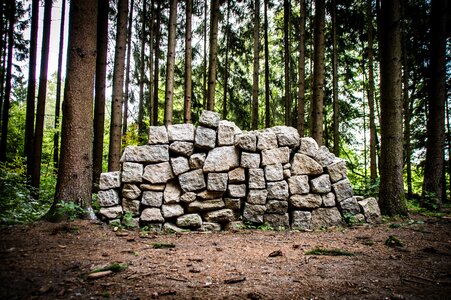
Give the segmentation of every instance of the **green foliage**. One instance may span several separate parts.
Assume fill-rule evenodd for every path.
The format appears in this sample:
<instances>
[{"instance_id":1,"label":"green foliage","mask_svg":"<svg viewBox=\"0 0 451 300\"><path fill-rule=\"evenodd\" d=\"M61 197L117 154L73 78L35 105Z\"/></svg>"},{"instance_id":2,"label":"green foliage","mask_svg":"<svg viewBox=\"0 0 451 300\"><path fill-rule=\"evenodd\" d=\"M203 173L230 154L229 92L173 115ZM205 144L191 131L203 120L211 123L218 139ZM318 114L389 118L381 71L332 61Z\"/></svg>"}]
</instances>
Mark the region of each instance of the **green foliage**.
<instances>
[{"instance_id":1,"label":"green foliage","mask_svg":"<svg viewBox=\"0 0 451 300\"><path fill-rule=\"evenodd\" d=\"M308 255L315 255L334 256L353 256L354 254L350 252L344 250L338 249L328 249L320 247L316 247L312 250L307 251L303 254Z\"/></svg>"},{"instance_id":2,"label":"green foliage","mask_svg":"<svg viewBox=\"0 0 451 300\"><path fill-rule=\"evenodd\" d=\"M105 267L96 269L91 273L94 273L106 271L118 272L126 270L128 268L128 264L124 263L112 263L108 265Z\"/></svg>"},{"instance_id":3,"label":"green foliage","mask_svg":"<svg viewBox=\"0 0 451 300\"><path fill-rule=\"evenodd\" d=\"M59 216L63 216L67 218L68 220L73 221L78 218L82 216L84 213L84 209L80 206L77 204L73 202L68 202L62 201L57 204L55 214Z\"/></svg>"},{"instance_id":4,"label":"green foliage","mask_svg":"<svg viewBox=\"0 0 451 300\"><path fill-rule=\"evenodd\" d=\"M163 249L174 248L176 247L175 244L169 243L154 243L153 246L154 249Z\"/></svg>"},{"instance_id":5,"label":"green foliage","mask_svg":"<svg viewBox=\"0 0 451 300\"><path fill-rule=\"evenodd\" d=\"M126 213L122 216L122 225L127 228L132 228L136 227L135 222L134 222L132 213L128 212L124 212Z\"/></svg>"},{"instance_id":6,"label":"green foliage","mask_svg":"<svg viewBox=\"0 0 451 300\"><path fill-rule=\"evenodd\" d=\"M404 245L402 241L396 237L391 235L386 239L385 244L386 246L391 247L403 247Z\"/></svg>"},{"instance_id":7,"label":"green foliage","mask_svg":"<svg viewBox=\"0 0 451 300\"><path fill-rule=\"evenodd\" d=\"M355 215L347 213L346 212L343 216L344 221L350 226L354 226L362 223L362 222L356 219Z\"/></svg>"}]
</instances>

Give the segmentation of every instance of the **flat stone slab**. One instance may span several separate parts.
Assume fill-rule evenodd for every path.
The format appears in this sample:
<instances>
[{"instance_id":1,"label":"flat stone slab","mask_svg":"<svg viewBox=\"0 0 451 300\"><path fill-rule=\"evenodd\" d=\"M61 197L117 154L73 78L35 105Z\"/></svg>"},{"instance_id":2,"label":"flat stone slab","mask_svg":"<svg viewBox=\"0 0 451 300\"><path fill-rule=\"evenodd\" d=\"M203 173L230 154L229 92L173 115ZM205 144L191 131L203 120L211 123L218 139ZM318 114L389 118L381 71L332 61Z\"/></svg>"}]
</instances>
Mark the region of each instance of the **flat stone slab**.
<instances>
[{"instance_id":1,"label":"flat stone slab","mask_svg":"<svg viewBox=\"0 0 451 300\"><path fill-rule=\"evenodd\" d=\"M168 145L144 145L142 146L127 146L125 149L121 159L122 162L132 162L153 163L164 162L169 160L169 149Z\"/></svg>"},{"instance_id":2,"label":"flat stone slab","mask_svg":"<svg viewBox=\"0 0 451 300\"><path fill-rule=\"evenodd\" d=\"M144 169L144 173L142 177L146 180L153 184L165 183L170 180L174 178L174 174L172 170L172 168L169 162L163 162L163 163L147 165Z\"/></svg>"},{"instance_id":3,"label":"flat stone slab","mask_svg":"<svg viewBox=\"0 0 451 300\"><path fill-rule=\"evenodd\" d=\"M180 175L179 178L179 182L181 187L183 191L187 192L191 191L195 191L203 189L206 187L205 179L204 178L204 174L201 169L197 169Z\"/></svg>"},{"instance_id":4,"label":"flat stone slab","mask_svg":"<svg viewBox=\"0 0 451 300\"><path fill-rule=\"evenodd\" d=\"M168 144L169 141L168 138L167 130L165 126L150 126L149 129L149 135L148 144Z\"/></svg>"},{"instance_id":5,"label":"flat stone slab","mask_svg":"<svg viewBox=\"0 0 451 300\"><path fill-rule=\"evenodd\" d=\"M205 110L203 110L201 115L199 119L199 123L200 125L213 128L217 128L219 125L221 119L221 115L219 113L211 111Z\"/></svg>"},{"instance_id":6,"label":"flat stone slab","mask_svg":"<svg viewBox=\"0 0 451 300\"><path fill-rule=\"evenodd\" d=\"M194 142L195 132L195 126L192 124L178 124L174 125L169 125L167 129L168 131L168 136L169 142L177 141L181 141Z\"/></svg>"},{"instance_id":7,"label":"flat stone slab","mask_svg":"<svg viewBox=\"0 0 451 300\"><path fill-rule=\"evenodd\" d=\"M111 172L101 173L99 183L99 189L101 190L105 190L109 189L118 188L121 186L121 172L117 171L113 172Z\"/></svg>"},{"instance_id":8,"label":"flat stone slab","mask_svg":"<svg viewBox=\"0 0 451 300\"><path fill-rule=\"evenodd\" d=\"M213 149L209 151L203 167L203 171L207 173L212 172L226 172L230 170L239 166L240 160L239 152L237 148L232 146L224 146L222 147L218 147Z\"/></svg>"}]
</instances>

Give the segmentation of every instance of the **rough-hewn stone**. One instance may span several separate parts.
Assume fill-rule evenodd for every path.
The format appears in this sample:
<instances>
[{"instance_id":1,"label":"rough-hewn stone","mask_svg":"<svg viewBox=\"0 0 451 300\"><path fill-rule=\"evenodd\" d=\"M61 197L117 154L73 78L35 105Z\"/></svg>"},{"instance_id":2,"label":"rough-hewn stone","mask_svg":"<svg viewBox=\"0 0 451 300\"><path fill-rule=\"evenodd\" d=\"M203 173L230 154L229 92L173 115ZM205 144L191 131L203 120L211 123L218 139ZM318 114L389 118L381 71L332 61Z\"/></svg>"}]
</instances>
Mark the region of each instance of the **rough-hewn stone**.
<instances>
[{"instance_id":1,"label":"rough-hewn stone","mask_svg":"<svg viewBox=\"0 0 451 300\"><path fill-rule=\"evenodd\" d=\"M292 127L284 126L276 126L270 129L276 134L279 147L282 147L287 146L291 148L294 148L299 146L300 142L300 137L297 129Z\"/></svg>"},{"instance_id":2,"label":"rough-hewn stone","mask_svg":"<svg viewBox=\"0 0 451 300\"><path fill-rule=\"evenodd\" d=\"M216 130L209 128L201 126L200 126L196 129L195 142L194 146L200 149L205 149L209 150L214 148L216 144Z\"/></svg>"},{"instance_id":3,"label":"rough-hewn stone","mask_svg":"<svg viewBox=\"0 0 451 300\"><path fill-rule=\"evenodd\" d=\"M268 199L285 200L289 199L289 190L288 185L286 181L280 181L276 182L268 182L267 185L268 195Z\"/></svg>"},{"instance_id":4,"label":"rough-hewn stone","mask_svg":"<svg viewBox=\"0 0 451 300\"><path fill-rule=\"evenodd\" d=\"M204 214L204 219L206 222L225 223L230 222L234 220L234 215L232 210L230 209L220 209L222 210L208 212Z\"/></svg>"},{"instance_id":5,"label":"rough-hewn stone","mask_svg":"<svg viewBox=\"0 0 451 300\"><path fill-rule=\"evenodd\" d=\"M247 203L252 204L265 205L266 203L267 198L268 194L268 191L264 189L258 190L256 190L250 189L247 198Z\"/></svg>"},{"instance_id":6,"label":"rough-hewn stone","mask_svg":"<svg viewBox=\"0 0 451 300\"><path fill-rule=\"evenodd\" d=\"M141 201L143 205L154 207L161 207L161 206L163 202L163 192L151 191L144 191L142 196L142 200Z\"/></svg>"},{"instance_id":7,"label":"rough-hewn stone","mask_svg":"<svg viewBox=\"0 0 451 300\"><path fill-rule=\"evenodd\" d=\"M274 149L278 147L277 138L276 134L271 130L265 130L265 131L257 133L257 150L262 151L260 150L265 150Z\"/></svg>"},{"instance_id":8,"label":"rough-hewn stone","mask_svg":"<svg viewBox=\"0 0 451 300\"><path fill-rule=\"evenodd\" d=\"M284 214L288 212L288 206L289 208L288 201L270 200L269 200L266 205L267 207L267 213L276 214Z\"/></svg>"},{"instance_id":9,"label":"rough-hewn stone","mask_svg":"<svg viewBox=\"0 0 451 300\"><path fill-rule=\"evenodd\" d=\"M331 184L329 176L330 175L324 174L320 176L311 180L310 183L311 187L311 191L314 193L327 193L331 191Z\"/></svg>"},{"instance_id":10,"label":"rough-hewn stone","mask_svg":"<svg viewBox=\"0 0 451 300\"><path fill-rule=\"evenodd\" d=\"M237 148L232 146L224 146L222 147L218 147L213 149L209 151L203 167L203 171L207 173L212 172L226 172L230 170L239 166L240 159L239 152Z\"/></svg>"},{"instance_id":11,"label":"rough-hewn stone","mask_svg":"<svg viewBox=\"0 0 451 300\"><path fill-rule=\"evenodd\" d=\"M241 132L243 133L236 134L235 137L235 146L239 148L244 151L255 152L256 150L257 141L257 137L255 132Z\"/></svg>"},{"instance_id":12,"label":"rough-hewn stone","mask_svg":"<svg viewBox=\"0 0 451 300\"><path fill-rule=\"evenodd\" d=\"M101 207L99 212L100 214L101 215L108 219L115 219L119 217L123 214L123 210L122 206L118 205L117 206L107 207Z\"/></svg>"},{"instance_id":13,"label":"rough-hewn stone","mask_svg":"<svg viewBox=\"0 0 451 300\"><path fill-rule=\"evenodd\" d=\"M163 194L164 202L166 204L176 203L180 202L180 198L182 192L180 187L176 181L171 181L167 183L167 184Z\"/></svg>"},{"instance_id":14,"label":"rough-hewn stone","mask_svg":"<svg viewBox=\"0 0 451 300\"><path fill-rule=\"evenodd\" d=\"M174 224L170 222L167 222L163 224L162 231L166 233L178 233L186 231L186 229L183 229Z\"/></svg>"},{"instance_id":15,"label":"rough-hewn stone","mask_svg":"<svg viewBox=\"0 0 451 300\"><path fill-rule=\"evenodd\" d=\"M375 198L371 197L372 198L367 198L362 200L358 202L364 215L366 222L371 223L376 223L381 221L381 213L378 204L377 200Z\"/></svg>"},{"instance_id":16,"label":"rough-hewn stone","mask_svg":"<svg viewBox=\"0 0 451 300\"><path fill-rule=\"evenodd\" d=\"M264 223L277 230L290 228L289 217L288 213L284 213L286 214L265 214L264 217Z\"/></svg>"},{"instance_id":17,"label":"rough-hewn stone","mask_svg":"<svg viewBox=\"0 0 451 300\"><path fill-rule=\"evenodd\" d=\"M327 227L344 225L342 218L340 213L336 207L331 207L333 208L320 208L312 211L311 229L315 230L316 229L320 229L324 227Z\"/></svg>"},{"instance_id":18,"label":"rough-hewn stone","mask_svg":"<svg viewBox=\"0 0 451 300\"><path fill-rule=\"evenodd\" d=\"M168 138L170 142L177 141L185 141L192 142L194 141L195 131L195 125L186 123L184 124L169 125L167 128L168 132Z\"/></svg>"},{"instance_id":19,"label":"rough-hewn stone","mask_svg":"<svg viewBox=\"0 0 451 300\"><path fill-rule=\"evenodd\" d=\"M314 157L314 158L322 167L326 167L333 163L336 159L336 158L334 154L330 152L328 148L324 146L322 146L315 152Z\"/></svg>"},{"instance_id":20,"label":"rough-hewn stone","mask_svg":"<svg viewBox=\"0 0 451 300\"><path fill-rule=\"evenodd\" d=\"M166 184L140 184L140 189L144 191L164 191Z\"/></svg>"},{"instance_id":21,"label":"rough-hewn stone","mask_svg":"<svg viewBox=\"0 0 451 300\"><path fill-rule=\"evenodd\" d=\"M270 149L266 150L262 150L261 155L262 153L262 160L261 165L264 166L272 164L284 164L289 162L290 158L290 151L288 147L282 147L280 148Z\"/></svg>"},{"instance_id":22,"label":"rough-hewn stone","mask_svg":"<svg viewBox=\"0 0 451 300\"><path fill-rule=\"evenodd\" d=\"M207 177L207 189L210 191L214 191L225 192L227 188L228 174L226 173L208 173Z\"/></svg>"},{"instance_id":23,"label":"rough-hewn stone","mask_svg":"<svg viewBox=\"0 0 451 300\"><path fill-rule=\"evenodd\" d=\"M249 169L249 178L248 185L250 189L262 189L266 188L266 184L264 176L264 170L262 169L257 168L255 169Z\"/></svg>"},{"instance_id":24,"label":"rough-hewn stone","mask_svg":"<svg viewBox=\"0 0 451 300\"><path fill-rule=\"evenodd\" d=\"M240 166L244 168L258 168L260 165L260 155L259 153L255 153L243 152L241 154L241 161Z\"/></svg>"},{"instance_id":25,"label":"rough-hewn stone","mask_svg":"<svg viewBox=\"0 0 451 300\"><path fill-rule=\"evenodd\" d=\"M290 198L290 203L294 208L299 209L311 209L320 207L322 203L322 199L320 195L316 194L305 194L301 195L292 195Z\"/></svg>"},{"instance_id":26,"label":"rough-hewn stone","mask_svg":"<svg viewBox=\"0 0 451 300\"><path fill-rule=\"evenodd\" d=\"M293 176L288 179L289 189L290 194L305 194L309 193L310 189L309 183L307 175L295 175L297 176Z\"/></svg>"},{"instance_id":27,"label":"rough-hewn stone","mask_svg":"<svg viewBox=\"0 0 451 300\"><path fill-rule=\"evenodd\" d=\"M246 221L254 223L261 224L264 222L264 214L266 210L266 206L264 205L254 205L246 203L245 206L243 213L243 219Z\"/></svg>"},{"instance_id":28,"label":"rough-hewn stone","mask_svg":"<svg viewBox=\"0 0 451 300\"><path fill-rule=\"evenodd\" d=\"M197 169L183 174L179 176L179 182L181 187L183 191L187 192L200 190L205 188L206 186L204 175L201 169Z\"/></svg>"},{"instance_id":29,"label":"rough-hewn stone","mask_svg":"<svg viewBox=\"0 0 451 300\"><path fill-rule=\"evenodd\" d=\"M314 156L316 152L319 148L317 143L313 138L309 137L302 137L301 140L300 144L299 153L301 153L309 156L314 157Z\"/></svg>"},{"instance_id":30,"label":"rough-hewn stone","mask_svg":"<svg viewBox=\"0 0 451 300\"><path fill-rule=\"evenodd\" d=\"M202 169L207 156L207 154L205 153L196 153L192 155L191 155L189 159L189 167L192 169Z\"/></svg>"},{"instance_id":31,"label":"rough-hewn stone","mask_svg":"<svg viewBox=\"0 0 451 300\"><path fill-rule=\"evenodd\" d=\"M216 223L212 222L203 222L201 226L196 230L203 232L212 232L221 231L221 224Z\"/></svg>"},{"instance_id":32,"label":"rough-hewn stone","mask_svg":"<svg viewBox=\"0 0 451 300\"><path fill-rule=\"evenodd\" d=\"M127 146L124 151L121 160L125 162L134 162L151 163L155 163L164 162L169 160L169 150L168 145L145 145L141 146Z\"/></svg>"},{"instance_id":33,"label":"rough-hewn stone","mask_svg":"<svg viewBox=\"0 0 451 300\"><path fill-rule=\"evenodd\" d=\"M332 186L336 196L336 201L340 202L353 196L353 192L352 187L348 179L346 178L342 180L333 184Z\"/></svg>"},{"instance_id":34,"label":"rough-hewn stone","mask_svg":"<svg viewBox=\"0 0 451 300\"><path fill-rule=\"evenodd\" d=\"M338 159L333 163L331 164L326 168L328 173L330 177L331 182L334 183L343 179L346 178L347 174L346 164L344 160Z\"/></svg>"},{"instance_id":35,"label":"rough-hewn stone","mask_svg":"<svg viewBox=\"0 0 451 300\"><path fill-rule=\"evenodd\" d=\"M161 210L158 208L145 208L141 213L140 219L144 222L153 222L162 223L164 222L164 218L161 213Z\"/></svg>"},{"instance_id":36,"label":"rough-hewn stone","mask_svg":"<svg viewBox=\"0 0 451 300\"><path fill-rule=\"evenodd\" d=\"M178 204L163 204L161 208L162 214L164 218L171 218L180 216L184 214L184 210L182 206Z\"/></svg>"},{"instance_id":37,"label":"rough-hewn stone","mask_svg":"<svg viewBox=\"0 0 451 300\"><path fill-rule=\"evenodd\" d=\"M292 229L303 230L311 230L312 213L308 211L292 211L291 214L291 225Z\"/></svg>"},{"instance_id":38,"label":"rough-hewn stone","mask_svg":"<svg viewBox=\"0 0 451 300\"><path fill-rule=\"evenodd\" d=\"M190 142L179 141L175 141L170 144L169 149L171 152L188 157L192 155L194 151L194 143Z\"/></svg>"},{"instance_id":39,"label":"rough-hewn stone","mask_svg":"<svg viewBox=\"0 0 451 300\"><path fill-rule=\"evenodd\" d=\"M334 207L336 204L335 198L335 194L333 192L329 192L329 193L321 195L322 199L322 205L325 207Z\"/></svg>"},{"instance_id":40,"label":"rough-hewn stone","mask_svg":"<svg viewBox=\"0 0 451 300\"><path fill-rule=\"evenodd\" d=\"M138 200L133 200L125 198L122 198L122 207L124 212L126 212L131 213L133 217L139 216L139 211L140 201Z\"/></svg>"},{"instance_id":41,"label":"rough-hewn stone","mask_svg":"<svg viewBox=\"0 0 451 300\"><path fill-rule=\"evenodd\" d=\"M168 144L169 141L168 138L167 130L165 126L150 126L149 129L149 133L148 144Z\"/></svg>"},{"instance_id":42,"label":"rough-hewn stone","mask_svg":"<svg viewBox=\"0 0 451 300\"><path fill-rule=\"evenodd\" d=\"M192 227L196 228L202 226L202 219L200 215L198 214L186 214L182 216L180 216L177 218L176 225L180 227L192 228Z\"/></svg>"},{"instance_id":43,"label":"rough-hewn stone","mask_svg":"<svg viewBox=\"0 0 451 300\"><path fill-rule=\"evenodd\" d=\"M184 202L185 203L190 203L196 200L196 193L192 192L186 192L180 196L180 201Z\"/></svg>"},{"instance_id":44,"label":"rough-hewn stone","mask_svg":"<svg viewBox=\"0 0 451 300\"><path fill-rule=\"evenodd\" d=\"M101 173L99 183L99 188L100 190L104 190L118 188L121 186L121 172L117 171L113 172Z\"/></svg>"},{"instance_id":45,"label":"rough-hewn stone","mask_svg":"<svg viewBox=\"0 0 451 300\"><path fill-rule=\"evenodd\" d=\"M354 197L352 197L338 202L338 205L342 213L342 214L346 215L347 214L351 215L355 215L360 213L360 207L357 201Z\"/></svg>"},{"instance_id":46,"label":"rough-hewn stone","mask_svg":"<svg viewBox=\"0 0 451 300\"><path fill-rule=\"evenodd\" d=\"M236 168L228 172L229 183L240 183L245 181L245 169L240 167L238 168Z\"/></svg>"},{"instance_id":47,"label":"rough-hewn stone","mask_svg":"<svg viewBox=\"0 0 451 300\"><path fill-rule=\"evenodd\" d=\"M283 173L283 169L282 164L273 164L271 165L266 165L264 169L265 173L265 179L268 181L279 181L284 179Z\"/></svg>"},{"instance_id":48,"label":"rough-hewn stone","mask_svg":"<svg viewBox=\"0 0 451 300\"><path fill-rule=\"evenodd\" d=\"M110 189L108 190L99 191L98 194L98 198L99 202L102 207L106 207L118 205L120 201L119 194L115 189Z\"/></svg>"},{"instance_id":49,"label":"rough-hewn stone","mask_svg":"<svg viewBox=\"0 0 451 300\"><path fill-rule=\"evenodd\" d=\"M144 169L143 178L144 179L154 184L165 183L170 180L174 178L174 174L172 170L172 168L169 162L163 162L163 163L147 165Z\"/></svg>"},{"instance_id":50,"label":"rough-hewn stone","mask_svg":"<svg viewBox=\"0 0 451 300\"><path fill-rule=\"evenodd\" d=\"M221 209L225 207L225 202L221 199L213 199L209 200L199 201L197 200L188 204L188 208L187 209L189 213L203 212L216 210Z\"/></svg>"},{"instance_id":51,"label":"rough-hewn stone","mask_svg":"<svg viewBox=\"0 0 451 300\"><path fill-rule=\"evenodd\" d=\"M241 208L241 199L239 198L224 198L225 207L229 209L236 210L234 211L239 211Z\"/></svg>"},{"instance_id":52,"label":"rough-hewn stone","mask_svg":"<svg viewBox=\"0 0 451 300\"><path fill-rule=\"evenodd\" d=\"M310 157L306 155L300 153L296 153L294 156L291 167L291 171L292 175L319 175L323 173L323 167L313 159Z\"/></svg>"},{"instance_id":53,"label":"rough-hewn stone","mask_svg":"<svg viewBox=\"0 0 451 300\"><path fill-rule=\"evenodd\" d=\"M197 193L197 197L200 199L207 200L219 198L222 198L224 193L225 192L214 191L204 190Z\"/></svg>"},{"instance_id":54,"label":"rough-hewn stone","mask_svg":"<svg viewBox=\"0 0 451 300\"><path fill-rule=\"evenodd\" d=\"M244 184L229 184L228 187L228 193L230 197L234 197L238 198L245 197L246 195L246 185Z\"/></svg>"},{"instance_id":55,"label":"rough-hewn stone","mask_svg":"<svg viewBox=\"0 0 451 300\"><path fill-rule=\"evenodd\" d=\"M218 145L221 146L227 146L234 145L235 139L235 135L239 133L241 133L241 129L240 129L232 122L224 120L219 121L217 136L218 140Z\"/></svg>"},{"instance_id":56,"label":"rough-hewn stone","mask_svg":"<svg viewBox=\"0 0 451 300\"><path fill-rule=\"evenodd\" d=\"M143 165L139 163L128 162L124 162L122 168L122 173L121 178L122 182L126 183L129 182L142 182L143 169Z\"/></svg>"},{"instance_id":57,"label":"rough-hewn stone","mask_svg":"<svg viewBox=\"0 0 451 300\"><path fill-rule=\"evenodd\" d=\"M186 157L181 156L179 157L175 157L170 159L171 164L173 172L176 176L177 176L190 170L190 168L188 160Z\"/></svg>"},{"instance_id":58,"label":"rough-hewn stone","mask_svg":"<svg viewBox=\"0 0 451 300\"><path fill-rule=\"evenodd\" d=\"M141 191L139 187L134 184L130 184L126 183L128 184L124 184L122 191L122 197L124 197L130 199L136 199L141 195Z\"/></svg>"}]
</instances>

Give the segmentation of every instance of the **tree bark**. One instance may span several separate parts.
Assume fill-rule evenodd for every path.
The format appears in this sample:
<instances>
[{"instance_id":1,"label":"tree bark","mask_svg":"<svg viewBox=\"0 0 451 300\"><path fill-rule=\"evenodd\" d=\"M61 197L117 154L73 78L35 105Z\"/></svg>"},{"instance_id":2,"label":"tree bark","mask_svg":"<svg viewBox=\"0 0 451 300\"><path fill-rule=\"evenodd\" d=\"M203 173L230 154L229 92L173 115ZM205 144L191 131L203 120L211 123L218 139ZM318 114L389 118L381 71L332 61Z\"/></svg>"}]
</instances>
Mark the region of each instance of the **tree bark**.
<instances>
[{"instance_id":1,"label":"tree bark","mask_svg":"<svg viewBox=\"0 0 451 300\"><path fill-rule=\"evenodd\" d=\"M284 79L284 83L285 91L284 89L285 105L285 125L290 125L291 113L290 115L291 105L291 85L290 62L291 56L289 35L290 17L291 10L290 7L290 1L284 0L284 71L285 75Z\"/></svg>"},{"instance_id":2,"label":"tree bark","mask_svg":"<svg viewBox=\"0 0 451 300\"><path fill-rule=\"evenodd\" d=\"M376 140L377 138L376 133L375 116L374 93L374 85L373 54L373 34L372 15L373 17L371 6L373 1L369 0L367 2L367 19L368 41L368 88L367 93L369 110L370 142L370 177L372 181L375 181L377 177L377 163Z\"/></svg>"},{"instance_id":3,"label":"tree bark","mask_svg":"<svg viewBox=\"0 0 451 300\"><path fill-rule=\"evenodd\" d=\"M297 128L300 135L302 138L305 134L305 27L306 11L306 7L305 0L300 0L300 9L299 32L299 42L298 47L299 51L298 72L298 89L297 122Z\"/></svg>"},{"instance_id":4,"label":"tree bark","mask_svg":"<svg viewBox=\"0 0 451 300\"><path fill-rule=\"evenodd\" d=\"M122 112L122 107L124 95L124 70L127 33L128 0L118 0L117 30L113 76L113 97L111 113L110 135L108 171L120 171L121 140Z\"/></svg>"},{"instance_id":5,"label":"tree bark","mask_svg":"<svg viewBox=\"0 0 451 300\"><path fill-rule=\"evenodd\" d=\"M154 6L154 0L151 0L150 9L151 18L149 25L149 46L150 50L149 57L149 73L148 96L148 112L150 124L153 124L153 114L154 106L153 108L154 88L154 73L153 75L154 69L154 17L155 13Z\"/></svg>"},{"instance_id":6,"label":"tree bark","mask_svg":"<svg viewBox=\"0 0 451 300\"><path fill-rule=\"evenodd\" d=\"M260 50L260 0L255 0L254 15L254 33L253 40L254 38L253 57L253 77L252 100L252 117L251 128L255 131L258 127L258 108L259 86L259 62L260 54L259 56Z\"/></svg>"},{"instance_id":7,"label":"tree bark","mask_svg":"<svg viewBox=\"0 0 451 300\"><path fill-rule=\"evenodd\" d=\"M333 151L335 156L339 157L340 153L339 140L339 113L338 90L338 77L337 72L338 68L337 63L337 30L336 11L337 9L335 0L332 0L332 33L333 45L332 62L333 76L332 74L333 82L333 136L334 146Z\"/></svg>"},{"instance_id":8,"label":"tree bark","mask_svg":"<svg viewBox=\"0 0 451 300\"><path fill-rule=\"evenodd\" d=\"M269 69L269 50L268 27L268 16L267 12L268 0L264 0L264 31L265 43L264 47L265 65L265 126L266 128L270 128L271 123L270 118L270 91L269 78L270 74Z\"/></svg>"},{"instance_id":9,"label":"tree bark","mask_svg":"<svg viewBox=\"0 0 451 300\"><path fill-rule=\"evenodd\" d=\"M128 128L128 112L129 94L130 72L131 60L132 36L133 20L134 0L131 0L130 4L130 8L128 20L127 35L126 65L125 76L125 87L123 108L122 135L126 135Z\"/></svg>"},{"instance_id":10,"label":"tree bark","mask_svg":"<svg viewBox=\"0 0 451 300\"><path fill-rule=\"evenodd\" d=\"M203 34L203 77L202 75L203 83L203 106L202 104L203 109L206 109L207 105L207 71L208 73L207 66L207 30L208 12L207 14L208 8L208 1L204 1L204 7Z\"/></svg>"},{"instance_id":11,"label":"tree bark","mask_svg":"<svg viewBox=\"0 0 451 300\"><path fill-rule=\"evenodd\" d=\"M210 30L210 41L209 56L208 79L208 87L207 106L207 110L214 111L215 109L215 87L216 83L217 61L218 32L219 18L219 0L211 0L211 7Z\"/></svg>"},{"instance_id":12,"label":"tree bark","mask_svg":"<svg viewBox=\"0 0 451 300\"><path fill-rule=\"evenodd\" d=\"M403 138L402 125L402 106L401 79L401 46L400 23L400 0L394 0L381 2L381 34L380 42L381 60L380 64L381 80L380 86L381 90L381 152L380 171L381 185L380 183L379 203L382 213L390 216L407 214L407 208L404 195L403 180L403 155L402 142Z\"/></svg>"},{"instance_id":13,"label":"tree bark","mask_svg":"<svg viewBox=\"0 0 451 300\"><path fill-rule=\"evenodd\" d=\"M145 58L146 36L147 10L147 0L143 0L143 5L141 21L141 39L139 71L139 100L138 121L138 125L139 139L141 140L145 134L144 113L145 115L144 98L144 94L145 72Z\"/></svg>"},{"instance_id":14,"label":"tree bark","mask_svg":"<svg viewBox=\"0 0 451 300\"><path fill-rule=\"evenodd\" d=\"M184 88L185 92L184 99L184 123L191 123L191 117L192 95L192 14L193 4L192 0L186 0L186 18L185 41L185 77Z\"/></svg>"},{"instance_id":15,"label":"tree bark","mask_svg":"<svg viewBox=\"0 0 451 300\"><path fill-rule=\"evenodd\" d=\"M226 67L224 69L224 74L223 95L223 102L222 117L223 119L227 119L228 111L227 99L228 95L228 85L229 69L230 68ZM226 40L225 59L225 67L226 65L227 67L229 63L230 37L229 39L230 21L230 0L227 0L227 6L226 29L225 36Z\"/></svg>"},{"instance_id":16,"label":"tree bark","mask_svg":"<svg viewBox=\"0 0 451 300\"><path fill-rule=\"evenodd\" d=\"M159 86L159 66L160 44L160 39L161 35L160 33L161 13L161 6L160 1L157 1L156 20L156 28L155 33L156 31L155 42L155 56L154 85L153 94L154 92L153 105L153 116L152 121L153 119L152 125L158 125L158 118Z\"/></svg>"},{"instance_id":17,"label":"tree bark","mask_svg":"<svg viewBox=\"0 0 451 300\"><path fill-rule=\"evenodd\" d=\"M168 31L168 43L167 64L166 75L165 98L165 109L164 124L167 126L172 124L173 112L173 102L174 80L175 56L176 39L177 11L177 0L170 0L170 11Z\"/></svg>"},{"instance_id":18,"label":"tree bark","mask_svg":"<svg viewBox=\"0 0 451 300\"><path fill-rule=\"evenodd\" d=\"M93 191L96 191L100 176L102 172L104 131L105 109L105 100L107 57L108 43L108 22L109 0L98 0L98 6L97 43L96 71L95 80L95 92L94 115L94 129L93 152Z\"/></svg>"}]
</instances>

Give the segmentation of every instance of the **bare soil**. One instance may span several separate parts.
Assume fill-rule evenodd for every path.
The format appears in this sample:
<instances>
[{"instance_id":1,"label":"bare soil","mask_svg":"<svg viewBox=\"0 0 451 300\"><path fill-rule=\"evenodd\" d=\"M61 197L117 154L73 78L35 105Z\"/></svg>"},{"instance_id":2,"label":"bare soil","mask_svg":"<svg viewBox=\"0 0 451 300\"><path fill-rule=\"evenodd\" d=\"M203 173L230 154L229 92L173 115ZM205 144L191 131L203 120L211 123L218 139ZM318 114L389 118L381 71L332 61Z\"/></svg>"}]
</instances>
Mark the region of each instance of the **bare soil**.
<instances>
[{"instance_id":1,"label":"bare soil","mask_svg":"<svg viewBox=\"0 0 451 300\"><path fill-rule=\"evenodd\" d=\"M114 232L108 225L82 221L56 224L44 222L39 222L29 225L11 226L0 229L0 299L185 299L430 299L451 299L451 221L449 217L437 218L415 215L409 219L372 226L359 226L351 228L336 228L314 232L281 232L250 230L241 230L237 232L164 234L151 234L143 237L138 230ZM94 270L115 262L128 264L127 269L95 279L89 279L88 275ZM306 255L306 252L317 247L347 251L353 256ZM389 247L385 243L389 236L395 236L404 246ZM153 245L172 244L174 248L155 249Z\"/></svg>"}]
</instances>

